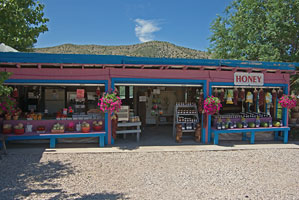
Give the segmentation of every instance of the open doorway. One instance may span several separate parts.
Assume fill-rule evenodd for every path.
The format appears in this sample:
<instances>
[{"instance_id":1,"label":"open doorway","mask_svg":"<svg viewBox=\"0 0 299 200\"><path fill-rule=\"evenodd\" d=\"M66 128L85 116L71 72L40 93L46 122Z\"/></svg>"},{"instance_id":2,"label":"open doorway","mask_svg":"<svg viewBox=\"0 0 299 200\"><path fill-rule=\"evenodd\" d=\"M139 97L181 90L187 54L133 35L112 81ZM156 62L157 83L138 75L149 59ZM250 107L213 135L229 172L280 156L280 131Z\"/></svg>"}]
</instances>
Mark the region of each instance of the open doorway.
<instances>
[{"instance_id":1,"label":"open doorway","mask_svg":"<svg viewBox=\"0 0 299 200\"><path fill-rule=\"evenodd\" d=\"M202 94L202 85L163 84L114 84L119 93L119 95L122 100L122 106L128 117L126 118L124 113L119 113L119 124L126 123L127 121L132 122L141 122L141 135L139 143L141 145L167 145L176 144L174 134L175 125L178 123L182 124L184 130L185 130L183 143L185 144L194 143L194 134L197 123L201 123L201 113L199 114L197 108L200 94ZM185 107L187 111L193 108L192 113L186 113L185 116L177 116L179 105L185 104L192 105L192 108ZM133 134L131 138L127 137L126 140L122 140L123 136L117 135L120 140L116 140L116 144L129 142L135 140L135 135ZM184 123L185 121L189 123Z\"/></svg>"}]
</instances>

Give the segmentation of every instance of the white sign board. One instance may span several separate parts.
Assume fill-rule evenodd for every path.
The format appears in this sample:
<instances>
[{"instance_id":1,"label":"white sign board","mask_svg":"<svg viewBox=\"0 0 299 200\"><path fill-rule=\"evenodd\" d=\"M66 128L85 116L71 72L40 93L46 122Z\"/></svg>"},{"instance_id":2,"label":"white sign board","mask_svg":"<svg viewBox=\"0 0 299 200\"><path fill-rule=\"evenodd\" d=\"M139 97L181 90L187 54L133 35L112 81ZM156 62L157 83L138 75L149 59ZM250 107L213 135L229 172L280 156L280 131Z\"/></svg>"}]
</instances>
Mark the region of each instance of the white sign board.
<instances>
[{"instance_id":1,"label":"white sign board","mask_svg":"<svg viewBox=\"0 0 299 200\"><path fill-rule=\"evenodd\" d=\"M251 73L235 72L234 75L234 85L247 85L260 86L264 85L264 74L260 73Z\"/></svg>"},{"instance_id":2,"label":"white sign board","mask_svg":"<svg viewBox=\"0 0 299 200\"><path fill-rule=\"evenodd\" d=\"M153 94L160 94L160 89L153 89Z\"/></svg>"},{"instance_id":3,"label":"white sign board","mask_svg":"<svg viewBox=\"0 0 299 200\"><path fill-rule=\"evenodd\" d=\"M139 102L146 102L146 96L139 96Z\"/></svg>"}]
</instances>

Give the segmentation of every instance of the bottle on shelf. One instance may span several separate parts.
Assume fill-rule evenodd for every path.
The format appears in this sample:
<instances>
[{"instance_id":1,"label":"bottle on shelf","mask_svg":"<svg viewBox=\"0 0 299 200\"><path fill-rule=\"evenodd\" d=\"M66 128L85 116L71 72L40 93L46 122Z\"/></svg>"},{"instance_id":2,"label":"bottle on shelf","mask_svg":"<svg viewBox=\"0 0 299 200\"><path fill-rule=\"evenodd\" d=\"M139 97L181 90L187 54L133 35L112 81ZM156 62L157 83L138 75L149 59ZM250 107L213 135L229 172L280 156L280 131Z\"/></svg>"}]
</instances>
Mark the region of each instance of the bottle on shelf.
<instances>
[{"instance_id":1,"label":"bottle on shelf","mask_svg":"<svg viewBox=\"0 0 299 200\"><path fill-rule=\"evenodd\" d=\"M233 123L234 128L237 128L237 124L235 120Z\"/></svg>"},{"instance_id":2,"label":"bottle on shelf","mask_svg":"<svg viewBox=\"0 0 299 200\"><path fill-rule=\"evenodd\" d=\"M243 128L247 128L248 126L248 125L244 117L242 117L242 124Z\"/></svg>"},{"instance_id":3,"label":"bottle on shelf","mask_svg":"<svg viewBox=\"0 0 299 200\"><path fill-rule=\"evenodd\" d=\"M260 122L261 124L260 119L260 118L261 117L257 116L255 124L258 129L260 126Z\"/></svg>"},{"instance_id":4,"label":"bottle on shelf","mask_svg":"<svg viewBox=\"0 0 299 200\"><path fill-rule=\"evenodd\" d=\"M272 127L272 121L271 119L268 123L269 127Z\"/></svg>"},{"instance_id":5,"label":"bottle on shelf","mask_svg":"<svg viewBox=\"0 0 299 200\"><path fill-rule=\"evenodd\" d=\"M218 118L216 126L217 129L220 130L222 129L222 122L221 118Z\"/></svg>"},{"instance_id":6,"label":"bottle on shelf","mask_svg":"<svg viewBox=\"0 0 299 200\"><path fill-rule=\"evenodd\" d=\"M227 129L231 128L231 122L230 118L227 118L226 121L225 128Z\"/></svg>"}]
</instances>

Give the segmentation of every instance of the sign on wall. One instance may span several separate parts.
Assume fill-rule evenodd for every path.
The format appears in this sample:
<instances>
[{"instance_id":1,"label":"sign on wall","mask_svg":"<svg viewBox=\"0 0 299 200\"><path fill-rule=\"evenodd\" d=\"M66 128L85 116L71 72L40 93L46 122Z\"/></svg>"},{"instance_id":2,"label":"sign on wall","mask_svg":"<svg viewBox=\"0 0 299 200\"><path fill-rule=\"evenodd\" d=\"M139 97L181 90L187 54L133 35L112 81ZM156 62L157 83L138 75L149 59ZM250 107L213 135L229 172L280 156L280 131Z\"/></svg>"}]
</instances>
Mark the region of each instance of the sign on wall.
<instances>
[{"instance_id":1,"label":"sign on wall","mask_svg":"<svg viewBox=\"0 0 299 200\"><path fill-rule=\"evenodd\" d=\"M264 74L260 73L251 73L235 72L234 75L234 85L249 85L260 86L264 85Z\"/></svg>"},{"instance_id":2,"label":"sign on wall","mask_svg":"<svg viewBox=\"0 0 299 200\"><path fill-rule=\"evenodd\" d=\"M77 89L76 94L77 98L80 99L84 98L84 89Z\"/></svg>"}]
</instances>

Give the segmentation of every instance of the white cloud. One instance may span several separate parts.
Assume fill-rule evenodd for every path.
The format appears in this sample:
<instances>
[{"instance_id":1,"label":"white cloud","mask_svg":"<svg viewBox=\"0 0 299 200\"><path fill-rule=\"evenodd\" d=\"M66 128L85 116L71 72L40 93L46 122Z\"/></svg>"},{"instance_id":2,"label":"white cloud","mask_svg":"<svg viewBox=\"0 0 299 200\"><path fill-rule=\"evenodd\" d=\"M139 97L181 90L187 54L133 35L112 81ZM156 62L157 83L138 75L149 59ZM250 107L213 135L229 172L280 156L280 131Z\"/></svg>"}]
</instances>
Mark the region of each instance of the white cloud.
<instances>
[{"instance_id":1,"label":"white cloud","mask_svg":"<svg viewBox=\"0 0 299 200\"><path fill-rule=\"evenodd\" d=\"M146 42L151 41L155 38L154 37L153 33L158 31L162 29L158 26L158 25L156 21L152 20L136 19L135 21L136 25L135 29L135 33L138 38L141 42Z\"/></svg>"}]
</instances>

